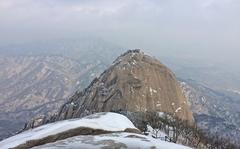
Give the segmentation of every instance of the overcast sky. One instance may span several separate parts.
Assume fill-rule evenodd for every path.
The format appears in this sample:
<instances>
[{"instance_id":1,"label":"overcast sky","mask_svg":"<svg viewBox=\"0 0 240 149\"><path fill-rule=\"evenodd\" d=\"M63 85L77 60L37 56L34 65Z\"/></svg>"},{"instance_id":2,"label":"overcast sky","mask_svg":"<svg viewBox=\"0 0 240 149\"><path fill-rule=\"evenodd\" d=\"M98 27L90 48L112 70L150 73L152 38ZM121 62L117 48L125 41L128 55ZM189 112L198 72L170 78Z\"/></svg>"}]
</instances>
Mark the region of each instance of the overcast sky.
<instances>
[{"instance_id":1,"label":"overcast sky","mask_svg":"<svg viewBox=\"0 0 240 149\"><path fill-rule=\"evenodd\" d=\"M153 51L165 50L165 52L170 51L192 53L207 55L215 54L224 56L225 54L235 56L239 53L240 49L240 0L0 0L0 45L33 41L37 40L70 37L76 37L83 34L89 34L98 36L129 48L139 48L150 49Z\"/></svg>"}]
</instances>

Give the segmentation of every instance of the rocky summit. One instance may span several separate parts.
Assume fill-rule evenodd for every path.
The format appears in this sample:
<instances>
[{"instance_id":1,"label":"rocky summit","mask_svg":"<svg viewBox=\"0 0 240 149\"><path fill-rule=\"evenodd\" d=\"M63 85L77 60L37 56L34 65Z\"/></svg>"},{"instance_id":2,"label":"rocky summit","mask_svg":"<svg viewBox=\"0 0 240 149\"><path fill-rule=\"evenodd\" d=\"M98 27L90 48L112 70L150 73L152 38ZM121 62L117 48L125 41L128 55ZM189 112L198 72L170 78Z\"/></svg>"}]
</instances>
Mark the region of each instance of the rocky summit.
<instances>
[{"instance_id":1,"label":"rocky summit","mask_svg":"<svg viewBox=\"0 0 240 149\"><path fill-rule=\"evenodd\" d=\"M142 112L164 112L169 113L183 120L193 122L192 112L189 110L187 101L183 95L175 76L170 70L156 59L145 54L139 50L130 50L117 58L110 67L106 70L97 78L95 78L87 88L80 92L76 92L69 100L69 101L62 106L57 114L49 118L42 121L43 123L51 121L56 121L66 119L81 117L98 112L119 111ZM34 121L26 126L29 127L33 127Z\"/></svg>"}]
</instances>

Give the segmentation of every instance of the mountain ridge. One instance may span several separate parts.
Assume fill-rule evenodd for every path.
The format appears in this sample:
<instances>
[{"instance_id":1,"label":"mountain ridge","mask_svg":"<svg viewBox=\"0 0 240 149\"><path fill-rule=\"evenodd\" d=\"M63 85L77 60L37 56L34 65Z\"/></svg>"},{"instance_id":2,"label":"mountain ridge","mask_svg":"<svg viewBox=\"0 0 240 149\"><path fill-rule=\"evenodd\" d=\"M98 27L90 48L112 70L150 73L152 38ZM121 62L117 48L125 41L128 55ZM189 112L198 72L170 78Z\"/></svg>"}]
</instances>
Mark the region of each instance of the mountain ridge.
<instances>
[{"instance_id":1,"label":"mountain ridge","mask_svg":"<svg viewBox=\"0 0 240 149\"><path fill-rule=\"evenodd\" d=\"M98 112L120 111L143 112L165 112L176 116L181 119L187 120L193 124L193 117L191 112L188 107L188 103L183 95L175 76L170 70L156 59L146 55L138 49L134 50L130 50L118 57L109 68L104 71L99 77L94 79L87 88L82 91L75 93L66 103L62 105L58 113L50 117L45 118L37 125L34 120L27 124L26 129L34 127L49 122L73 118L81 117Z\"/></svg>"}]
</instances>

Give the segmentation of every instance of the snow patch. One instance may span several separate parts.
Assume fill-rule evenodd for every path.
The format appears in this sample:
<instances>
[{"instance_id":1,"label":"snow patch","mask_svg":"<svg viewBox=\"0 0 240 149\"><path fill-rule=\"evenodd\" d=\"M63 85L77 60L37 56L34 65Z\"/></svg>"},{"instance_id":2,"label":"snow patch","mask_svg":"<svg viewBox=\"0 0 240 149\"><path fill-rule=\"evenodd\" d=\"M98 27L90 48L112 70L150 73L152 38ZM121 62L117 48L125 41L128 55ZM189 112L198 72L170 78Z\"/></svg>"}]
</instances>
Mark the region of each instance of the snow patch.
<instances>
[{"instance_id":1,"label":"snow patch","mask_svg":"<svg viewBox=\"0 0 240 149\"><path fill-rule=\"evenodd\" d=\"M159 117L163 118L165 115L165 113L163 112L158 112Z\"/></svg>"},{"instance_id":2,"label":"snow patch","mask_svg":"<svg viewBox=\"0 0 240 149\"><path fill-rule=\"evenodd\" d=\"M158 129L154 129L149 125L147 125L147 128L148 136L150 136L154 138L161 139L163 141L165 141L165 138L168 137L165 133Z\"/></svg>"},{"instance_id":3,"label":"snow patch","mask_svg":"<svg viewBox=\"0 0 240 149\"><path fill-rule=\"evenodd\" d=\"M238 90L227 89L227 91L234 92L232 93L239 94L240 96L240 91Z\"/></svg>"},{"instance_id":4,"label":"snow patch","mask_svg":"<svg viewBox=\"0 0 240 149\"><path fill-rule=\"evenodd\" d=\"M206 103L206 99L203 95L203 97L201 97L202 102L205 103Z\"/></svg>"},{"instance_id":5,"label":"snow patch","mask_svg":"<svg viewBox=\"0 0 240 149\"><path fill-rule=\"evenodd\" d=\"M150 87L149 90L151 95L153 95L153 93L157 93L157 90L153 89Z\"/></svg>"},{"instance_id":6,"label":"snow patch","mask_svg":"<svg viewBox=\"0 0 240 149\"><path fill-rule=\"evenodd\" d=\"M175 110L176 113L180 111L182 108L183 107L180 107Z\"/></svg>"}]
</instances>

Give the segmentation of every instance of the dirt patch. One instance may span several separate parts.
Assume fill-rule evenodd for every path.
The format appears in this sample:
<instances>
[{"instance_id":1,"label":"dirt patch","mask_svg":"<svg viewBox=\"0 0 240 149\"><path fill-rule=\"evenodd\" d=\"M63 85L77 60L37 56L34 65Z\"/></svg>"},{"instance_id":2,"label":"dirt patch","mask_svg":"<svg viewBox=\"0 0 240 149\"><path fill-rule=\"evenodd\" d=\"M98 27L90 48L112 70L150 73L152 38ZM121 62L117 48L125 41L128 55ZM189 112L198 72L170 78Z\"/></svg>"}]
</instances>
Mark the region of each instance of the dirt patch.
<instances>
[{"instance_id":1,"label":"dirt patch","mask_svg":"<svg viewBox=\"0 0 240 149\"><path fill-rule=\"evenodd\" d=\"M124 130L124 132L128 132L132 133L141 134L141 131L137 129L129 128L128 128Z\"/></svg>"},{"instance_id":2,"label":"dirt patch","mask_svg":"<svg viewBox=\"0 0 240 149\"><path fill-rule=\"evenodd\" d=\"M102 112L100 113L95 113L94 115L90 115L83 118L85 119L95 119L99 118L104 115L106 115L106 112Z\"/></svg>"},{"instance_id":3,"label":"dirt patch","mask_svg":"<svg viewBox=\"0 0 240 149\"><path fill-rule=\"evenodd\" d=\"M143 137L135 135L129 135L125 137L128 138L132 138L145 139L145 137Z\"/></svg>"}]
</instances>

